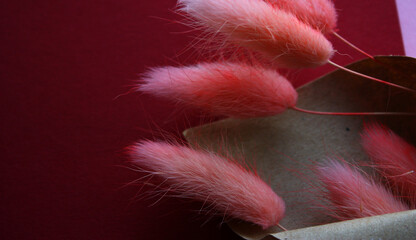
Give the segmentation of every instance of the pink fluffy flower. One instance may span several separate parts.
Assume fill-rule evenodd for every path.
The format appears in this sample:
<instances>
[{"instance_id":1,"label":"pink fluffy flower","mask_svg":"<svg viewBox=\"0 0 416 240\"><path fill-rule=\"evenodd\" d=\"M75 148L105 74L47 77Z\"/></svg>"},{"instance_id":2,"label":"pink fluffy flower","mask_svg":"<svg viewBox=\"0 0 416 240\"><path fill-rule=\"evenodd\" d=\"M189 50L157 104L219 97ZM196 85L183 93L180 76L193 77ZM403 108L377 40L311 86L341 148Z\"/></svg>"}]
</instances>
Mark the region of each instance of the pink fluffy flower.
<instances>
[{"instance_id":1,"label":"pink fluffy flower","mask_svg":"<svg viewBox=\"0 0 416 240\"><path fill-rule=\"evenodd\" d=\"M242 118L268 116L278 114L295 105L297 100L297 93L291 84L282 76L275 71L243 64L229 63L201 63L201 64L185 67L169 67L153 68L147 73L143 80L145 82L138 87L139 90L159 96L165 97L197 107L214 114Z\"/></svg>"},{"instance_id":2,"label":"pink fluffy flower","mask_svg":"<svg viewBox=\"0 0 416 240\"><path fill-rule=\"evenodd\" d=\"M223 158L213 153L200 150L194 150L184 146L158 142L145 141L131 146L131 156L134 164L165 180L166 184L170 185L171 191L178 193L184 197L194 199L203 202L205 206L210 206L219 213L223 214L257 224L265 228L277 225L284 215L285 207L283 200L275 194L271 188L266 184L256 175L240 166L232 160Z\"/></svg>"},{"instance_id":3,"label":"pink fluffy flower","mask_svg":"<svg viewBox=\"0 0 416 240\"><path fill-rule=\"evenodd\" d=\"M280 9L295 15L298 19L325 34L329 34L333 32L336 26L337 22L337 15L334 4L331 0L264 0L267 2Z\"/></svg>"},{"instance_id":4,"label":"pink fluffy flower","mask_svg":"<svg viewBox=\"0 0 416 240\"><path fill-rule=\"evenodd\" d=\"M343 220L365 217L385 214L408 210L407 206L397 199L386 189L381 185L363 176L358 170L347 165L334 160L329 160L317 168L317 172L318 176L326 190L327 198L333 205L329 208L334 211L333 215Z\"/></svg>"},{"instance_id":5,"label":"pink fluffy flower","mask_svg":"<svg viewBox=\"0 0 416 240\"><path fill-rule=\"evenodd\" d=\"M326 64L334 52L331 44L322 33L306 24L290 13L276 8L265 2L260 0L179 0L180 11L190 16L194 21L192 24L209 32L216 36L222 36L223 41L230 41L236 44L261 53L268 58L282 66L294 68L301 67L314 67Z\"/></svg>"},{"instance_id":6,"label":"pink fluffy flower","mask_svg":"<svg viewBox=\"0 0 416 240\"><path fill-rule=\"evenodd\" d=\"M401 195L412 204L414 208L416 205L416 148L408 143L386 127L376 124L371 124L366 126L361 136L362 138L362 144L364 148L381 174L388 179L390 185L394 188L397 193Z\"/></svg>"}]
</instances>

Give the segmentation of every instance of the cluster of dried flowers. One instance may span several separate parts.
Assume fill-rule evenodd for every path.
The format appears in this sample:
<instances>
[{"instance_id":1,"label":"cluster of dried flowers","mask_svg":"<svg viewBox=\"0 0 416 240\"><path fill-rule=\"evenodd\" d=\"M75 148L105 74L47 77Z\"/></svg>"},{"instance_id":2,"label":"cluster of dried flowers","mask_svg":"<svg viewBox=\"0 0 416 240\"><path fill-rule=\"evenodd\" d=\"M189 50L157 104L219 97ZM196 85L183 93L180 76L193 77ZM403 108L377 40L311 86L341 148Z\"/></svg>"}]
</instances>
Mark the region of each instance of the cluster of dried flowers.
<instances>
[{"instance_id":1,"label":"cluster of dried flowers","mask_svg":"<svg viewBox=\"0 0 416 240\"><path fill-rule=\"evenodd\" d=\"M153 68L144 75L143 81L137 88L141 91L198 107L212 114L240 118L262 117L275 115L289 109L311 112L296 107L297 93L289 81L269 66L274 66L294 68L315 67L328 63L335 65L330 60L334 52L332 45L324 35L331 34L338 36L335 32L337 16L332 0L178 0L178 12L186 16L190 21L190 25L201 30L221 42L220 46L232 45L260 55L264 59L273 64L267 65L226 60L202 63L183 67L165 67ZM236 218L251 222L266 228L277 225L284 215L285 207L283 200L278 196L254 173L240 166L232 159L202 150L196 150L177 144L145 141L131 146L131 156L135 165L162 179L170 187L169 191L179 193L181 197L196 199L210 206L214 211ZM318 166L317 171L328 192L328 197L334 205L334 213L344 219L408 210L406 203L395 198L392 193L376 182L368 179L353 167L333 161L328 161L326 165ZM377 167L393 188L400 196L413 195L408 201L415 205L415 181L416 150L403 142L396 143L399 138L389 131L375 126L367 129L363 136L363 144ZM415 91L370 77L366 77L374 80L407 90Z\"/></svg>"}]
</instances>

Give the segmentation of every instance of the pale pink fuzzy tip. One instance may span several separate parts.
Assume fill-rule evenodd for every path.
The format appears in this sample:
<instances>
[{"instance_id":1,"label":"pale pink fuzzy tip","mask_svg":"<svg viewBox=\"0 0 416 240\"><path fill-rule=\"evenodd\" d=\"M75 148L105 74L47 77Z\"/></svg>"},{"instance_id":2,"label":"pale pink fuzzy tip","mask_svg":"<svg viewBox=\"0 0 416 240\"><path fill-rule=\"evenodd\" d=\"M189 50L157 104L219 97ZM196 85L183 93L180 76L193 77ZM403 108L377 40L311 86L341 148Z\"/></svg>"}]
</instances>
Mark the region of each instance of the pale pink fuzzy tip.
<instances>
[{"instance_id":1,"label":"pale pink fuzzy tip","mask_svg":"<svg viewBox=\"0 0 416 240\"><path fill-rule=\"evenodd\" d=\"M158 142L145 141L131 146L131 157L136 165L147 170L152 174L161 177L171 187L171 191L174 191L187 198L191 198L202 202L220 214L254 223L266 228L277 225L284 215L285 207L283 200L275 194L271 188L256 175L237 164L232 160L225 159L213 153L200 150L194 150L184 146Z\"/></svg>"},{"instance_id":2,"label":"pale pink fuzzy tip","mask_svg":"<svg viewBox=\"0 0 416 240\"><path fill-rule=\"evenodd\" d=\"M375 182L371 179L364 177L357 169L335 160L329 160L317 168L317 172L318 176L326 190L327 198L333 205L329 208L334 211L333 215L344 220L379 215L403 211L409 209L406 205L396 198L386 189L382 185Z\"/></svg>"},{"instance_id":3,"label":"pale pink fuzzy tip","mask_svg":"<svg viewBox=\"0 0 416 240\"><path fill-rule=\"evenodd\" d=\"M387 178L390 184L395 191L411 202L414 207L416 206L416 148L408 143L389 129L381 125L375 124L368 124L365 128L361 135L362 139L362 145L372 160L375 166L383 176Z\"/></svg>"},{"instance_id":4,"label":"pale pink fuzzy tip","mask_svg":"<svg viewBox=\"0 0 416 240\"><path fill-rule=\"evenodd\" d=\"M165 97L197 107L214 114L241 118L271 116L283 112L289 107L295 106L297 99L297 93L291 84L282 76L275 71L243 64L229 63L201 63L201 64L185 67L170 67L154 68L149 71L145 76L143 84L139 86L139 90L159 96Z\"/></svg>"},{"instance_id":5,"label":"pale pink fuzzy tip","mask_svg":"<svg viewBox=\"0 0 416 240\"><path fill-rule=\"evenodd\" d=\"M322 33L299 20L292 14L274 7L267 3L261 0L179 0L180 11L189 15L194 21L194 25L211 33L215 36L221 35L223 39L261 53L272 61L277 63L285 67L295 68L302 67L314 67L326 64L334 52L331 44Z\"/></svg>"},{"instance_id":6,"label":"pale pink fuzzy tip","mask_svg":"<svg viewBox=\"0 0 416 240\"><path fill-rule=\"evenodd\" d=\"M267 2L280 9L288 12L294 15L303 22L320 31L324 34L328 34L333 32L336 26L337 22L337 15L335 7L331 0L264 0Z\"/></svg>"}]
</instances>

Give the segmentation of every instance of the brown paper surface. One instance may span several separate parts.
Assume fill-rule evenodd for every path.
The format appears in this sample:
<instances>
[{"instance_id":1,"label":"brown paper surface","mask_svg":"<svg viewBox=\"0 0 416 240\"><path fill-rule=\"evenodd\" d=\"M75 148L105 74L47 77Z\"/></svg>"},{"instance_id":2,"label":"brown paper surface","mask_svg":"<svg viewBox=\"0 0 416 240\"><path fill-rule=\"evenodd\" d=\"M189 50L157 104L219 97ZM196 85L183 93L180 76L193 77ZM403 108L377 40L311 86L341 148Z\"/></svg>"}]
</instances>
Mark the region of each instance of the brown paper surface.
<instances>
[{"instance_id":1,"label":"brown paper surface","mask_svg":"<svg viewBox=\"0 0 416 240\"><path fill-rule=\"evenodd\" d=\"M408 211L371 217L365 218L357 219L324 225L314 227L304 228L297 230L287 231L281 232L265 238L263 240L284 239L298 240L303 239L335 239L339 240L344 239L348 240L363 239L383 240L390 239L398 239L403 240L407 239L412 240L416 239L416 210Z\"/></svg>"},{"instance_id":2,"label":"brown paper surface","mask_svg":"<svg viewBox=\"0 0 416 240\"><path fill-rule=\"evenodd\" d=\"M280 224L290 230L325 224L336 221L325 214L325 203L320 197L319 185L310 169L318 162L328 157L340 156L349 161L361 162L369 160L360 145L360 134L364 122L375 120L386 125L415 145L416 136L415 117L393 116L376 117L338 116L324 116L307 114L289 110L284 113L273 117L248 119L228 119L187 130L183 133L190 143L221 152L225 149L238 157L242 155L249 166L254 166L260 175L286 203L286 215ZM299 97L297 106L309 110L343 112L378 112L391 111L416 112L416 98L414 94L393 88L338 70L298 89ZM416 60L408 57L376 57L377 61L365 60L346 66L356 71L416 89ZM235 232L248 239L260 239L272 232L282 231L278 227L264 231L252 224L235 221L228 223ZM350 222L345 222L346 234L379 231L376 229L355 228ZM292 236L290 231L284 236ZM302 231L313 231L304 228Z\"/></svg>"}]
</instances>

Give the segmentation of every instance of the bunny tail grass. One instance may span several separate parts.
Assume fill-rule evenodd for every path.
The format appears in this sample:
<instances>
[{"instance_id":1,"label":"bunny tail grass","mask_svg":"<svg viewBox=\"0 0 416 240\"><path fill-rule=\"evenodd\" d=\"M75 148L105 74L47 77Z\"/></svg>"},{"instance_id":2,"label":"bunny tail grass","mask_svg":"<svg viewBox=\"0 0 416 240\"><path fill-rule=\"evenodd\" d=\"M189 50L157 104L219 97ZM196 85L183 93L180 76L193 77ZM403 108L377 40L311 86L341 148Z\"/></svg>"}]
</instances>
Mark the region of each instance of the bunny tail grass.
<instances>
[{"instance_id":1,"label":"bunny tail grass","mask_svg":"<svg viewBox=\"0 0 416 240\"><path fill-rule=\"evenodd\" d=\"M325 35L333 34L336 37L357 51L370 58L374 60L374 57L356 46L341 36L336 32L337 19L337 15L335 7L331 0L301 0L303 1L295 0L264 0L273 6L279 9L283 10L296 16L300 20L315 29L322 32Z\"/></svg>"},{"instance_id":2,"label":"bunny tail grass","mask_svg":"<svg viewBox=\"0 0 416 240\"><path fill-rule=\"evenodd\" d=\"M373 161L374 165L384 177L388 179L389 183L397 193L410 202L412 207L416 208L416 148L408 143L403 139L386 127L378 124L368 124L365 127L361 135L363 147Z\"/></svg>"},{"instance_id":3,"label":"bunny tail grass","mask_svg":"<svg viewBox=\"0 0 416 240\"><path fill-rule=\"evenodd\" d=\"M303 1L295 0L264 0L273 6L277 8L285 11L294 15L303 22L320 31L324 34L329 34L333 32L336 27L337 23L337 15L335 7L331 0L301 0Z\"/></svg>"},{"instance_id":4,"label":"bunny tail grass","mask_svg":"<svg viewBox=\"0 0 416 240\"><path fill-rule=\"evenodd\" d=\"M407 206L399 200L394 197L390 192L381 185L363 176L357 169L335 160L329 160L317 167L317 174L325 189L327 190L326 197L331 203L330 209L333 211L333 215L343 220L365 217L385 214L408 210Z\"/></svg>"},{"instance_id":5,"label":"bunny tail grass","mask_svg":"<svg viewBox=\"0 0 416 240\"><path fill-rule=\"evenodd\" d=\"M275 71L260 67L256 67L244 64L228 63L218 63L201 63L197 65L182 67L168 67L154 68L145 74L142 84L137 87L140 91L172 99L176 101L200 108L212 114L241 118L271 116L282 112L296 104L297 98L297 93L289 81Z\"/></svg>"},{"instance_id":6,"label":"bunny tail grass","mask_svg":"<svg viewBox=\"0 0 416 240\"><path fill-rule=\"evenodd\" d=\"M331 44L321 32L304 23L292 14L274 7L266 2L258 0L178 0L179 12L187 15L193 19L193 25L223 39L262 54L271 61L276 63L281 66L290 68L309 67L315 67L325 64L332 55L334 51Z\"/></svg>"},{"instance_id":7,"label":"bunny tail grass","mask_svg":"<svg viewBox=\"0 0 416 240\"><path fill-rule=\"evenodd\" d=\"M159 142L143 141L130 147L130 154L134 164L165 180L166 184L170 185L171 190L187 198L191 198L204 203L204 205L209 205L216 211L225 215L257 224L265 228L277 225L284 215L285 207L283 200L273 192L273 190L256 175L237 164L234 160L223 158L213 153L200 150L194 150L184 146Z\"/></svg>"}]
</instances>

